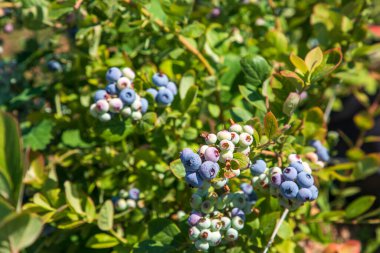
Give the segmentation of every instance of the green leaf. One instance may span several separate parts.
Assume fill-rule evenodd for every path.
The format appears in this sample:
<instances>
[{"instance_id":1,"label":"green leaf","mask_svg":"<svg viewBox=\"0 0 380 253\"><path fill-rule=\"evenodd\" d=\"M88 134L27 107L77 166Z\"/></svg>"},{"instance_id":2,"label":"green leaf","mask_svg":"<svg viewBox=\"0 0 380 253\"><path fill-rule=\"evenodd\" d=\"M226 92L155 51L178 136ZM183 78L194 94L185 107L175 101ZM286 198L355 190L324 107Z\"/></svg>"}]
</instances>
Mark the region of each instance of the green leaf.
<instances>
[{"instance_id":1,"label":"green leaf","mask_svg":"<svg viewBox=\"0 0 380 253\"><path fill-rule=\"evenodd\" d=\"M180 237L184 242L184 238L181 236L181 232L180 230L175 223L168 219L156 219L151 221L148 225L148 230L149 238L150 238L155 241L160 242L165 245L169 245L173 243L178 244L182 243L181 242Z\"/></svg>"},{"instance_id":2,"label":"green leaf","mask_svg":"<svg viewBox=\"0 0 380 253\"><path fill-rule=\"evenodd\" d=\"M217 118L220 114L221 113L220 110L219 106L215 104L209 103L208 104L208 110L211 116L215 118Z\"/></svg>"},{"instance_id":3,"label":"green leaf","mask_svg":"<svg viewBox=\"0 0 380 253\"><path fill-rule=\"evenodd\" d=\"M93 235L88 241L87 240L86 247L90 248L97 249L111 248L118 245L119 243L119 241L114 237L110 235L103 233Z\"/></svg>"},{"instance_id":4,"label":"green leaf","mask_svg":"<svg viewBox=\"0 0 380 253\"><path fill-rule=\"evenodd\" d=\"M269 112L265 115L264 120L264 130L268 138L270 139L276 135L278 130L278 123L276 118L272 112Z\"/></svg>"},{"instance_id":5,"label":"green leaf","mask_svg":"<svg viewBox=\"0 0 380 253\"><path fill-rule=\"evenodd\" d=\"M254 86L261 86L264 81L264 80L268 78L271 70L270 66L264 58L260 56L246 56L241 60L241 64L243 71L245 75L246 81Z\"/></svg>"},{"instance_id":6,"label":"green leaf","mask_svg":"<svg viewBox=\"0 0 380 253\"><path fill-rule=\"evenodd\" d=\"M139 129L142 133L146 133L153 130L156 124L157 120L157 114L153 112L149 112L145 114L144 114L142 118L139 122L138 125Z\"/></svg>"},{"instance_id":7,"label":"green leaf","mask_svg":"<svg viewBox=\"0 0 380 253\"><path fill-rule=\"evenodd\" d=\"M6 113L0 112L0 181L0 189L1 195L5 196L15 207L17 204L20 190L22 182L23 174L22 149L17 121L13 117Z\"/></svg>"},{"instance_id":8,"label":"green leaf","mask_svg":"<svg viewBox=\"0 0 380 253\"><path fill-rule=\"evenodd\" d=\"M184 112L188 111L188 110L193 103L196 99L198 91L198 87L196 86L191 86L188 90L185 97L182 101L181 103L182 107L182 111Z\"/></svg>"},{"instance_id":9,"label":"green leaf","mask_svg":"<svg viewBox=\"0 0 380 253\"><path fill-rule=\"evenodd\" d=\"M356 126L360 129L365 131L368 130L372 129L374 127L375 123L373 116L372 116L366 111L362 111L354 116L354 121Z\"/></svg>"},{"instance_id":10,"label":"green leaf","mask_svg":"<svg viewBox=\"0 0 380 253\"><path fill-rule=\"evenodd\" d=\"M175 176L180 179L185 177L186 173L185 169L180 159L177 159L170 163L170 169Z\"/></svg>"},{"instance_id":11,"label":"green leaf","mask_svg":"<svg viewBox=\"0 0 380 253\"><path fill-rule=\"evenodd\" d=\"M186 72L181 79L179 86L179 95L181 100L183 100L186 96L187 93L190 88L191 87L195 85L195 72L192 70L190 70Z\"/></svg>"},{"instance_id":12,"label":"green leaf","mask_svg":"<svg viewBox=\"0 0 380 253\"><path fill-rule=\"evenodd\" d=\"M349 220L350 219L354 218L362 214L371 208L376 199L376 197L372 196L363 196L350 203L346 209L346 216Z\"/></svg>"},{"instance_id":13,"label":"green leaf","mask_svg":"<svg viewBox=\"0 0 380 253\"><path fill-rule=\"evenodd\" d=\"M115 117L115 118L108 122L97 122L94 128L93 129L96 135L101 137L107 141L112 142L118 142L124 139L130 134L134 132L135 127L130 119L126 120L121 119Z\"/></svg>"},{"instance_id":14,"label":"green leaf","mask_svg":"<svg viewBox=\"0 0 380 253\"><path fill-rule=\"evenodd\" d=\"M21 250L31 245L39 236L42 230L43 226L42 220L28 213L16 213L8 216L2 219L0 223L0 241L5 240L9 240L11 247L15 250Z\"/></svg>"},{"instance_id":15,"label":"green leaf","mask_svg":"<svg viewBox=\"0 0 380 253\"><path fill-rule=\"evenodd\" d=\"M294 112L297 107L300 100L300 96L296 93L295 92L291 92L288 96L284 103L283 107L283 111L286 115L291 116Z\"/></svg>"},{"instance_id":16,"label":"green leaf","mask_svg":"<svg viewBox=\"0 0 380 253\"><path fill-rule=\"evenodd\" d=\"M195 38L197 38L204 34L206 28L204 24L197 22L199 21L194 21L193 23L187 26L183 29L181 33L186 37Z\"/></svg>"},{"instance_id":17,"label":"green leaf","mask_svg":"<svg viewBox=\"0 0 380 253\"><path fill-rule=\"evenodd\" d=\"M234 153L233 158L233 160L237 161L239 165L239 169L242 169L247 168L250 162L249 157L248 157L242 153ZM235 167L234 169L236 169Z\"/></svg>"},{"instance_id":18,"label":"green leaf","mask_svg":"<svg viewBox=\"0 0 380 253\"><path fill-rule=\"evenodd\" d=\"M323 139L326 133L326 128L325 124L323 111L318 107L314 107L305 112L304 117L304 126L302 130L303 135L304 135L307 140L316 139Z\"/></svg>"},{"instance_id":19,"label":"green leaf","mask_svg":"<svg viewBox=\"0 0 380 253\"><path fill-rule=\"evenodd\" d=\"M305 58L305 63L310 73L311 73L322 63L323 59L323 53L319 46L309 51Z\"/></svg>"},{"instance_id":20,"label":"green leaf","mask_svg":"<svg viewBox=\"0 0 380 253\"><path fill-rule=\"evenodd\" d=\"M258 109L262 111L266 111L266 108L264 98L257 90L258 89L253 90L246 87L247 86L239 85L239 90L242 95L250 104L254 106Z\"/></svg>"},{"instance_id":21,"label":"green leaf","mask_svg":"<svg viewBox=\"0 0 380 253\"><path fill-rule=\"evenodd\" d=\"M79 191L77 185L72 185L70 181L66 181L64 184L65 192L65 194L67 201L71 208L73 208L76 213L80 214L84 214L84 213L81 206L81 200Z\"/></svg>"},{"instance_id":22,"label":"green leaf","mask_svg":"<svg viewBox=\"0 0 380 253\"><path fill-rule=\"evenodd\" d=\"M48 119L44 119L43 121L31 128L29 132L23 136L23 138L25 146L30 148L33 150L42 150L46 148L46 147L50 142L53 138L52 132L54 124L53 121L52 121Z\"/></svg>"},{"instance_id":23,"label":"green leaf","mask_svg":"<svg viewBox=\"0 0 380 253\"><path fill-rule=\"evenodd\" d=\"M72 130L67 130L63 132L62 137L62 143L70 147L74 147L87 148L93 146L92 144L84 142L81 138L79 129L70 129Z\"/></svg>"},{"instance_id":24,"label":"green leaf","mask_svg":"<svg viewBox=\"0 0 380 253\"><path fill-rule=\"evenodd\" d=\"M103 230L104 231L108 231L112 229L113 225L113 220L114 212L113 205L111 200L107 200L103 205L100 210L97 224L98 224L99 229Z\"/></svg>"},{"instance_id":25,"label":"green leaf","mask_svg":"<svg viewBox=\"0 0 380 253\"><path fill-rule=\"evenodd\" d=\"M278 236L283 239L286 240L292 238L294 236L292 227L290 226L288 222L284 221L281 225L279 230L278 232Z\"/></svg>"},{"instance_id":26,"label":"green leaf","mask_svg":"<svg viewBox=\"0 0 380 253\"><path fill-rule=\"evenodd\" d=\"M292 53L290 55L290 60L295 67L304 75L308 72L308 68L304 60L299 57L296 55Z\"/></svg>"},{"instance_id":27,"label":"green leaf","mask_svg":"<svg viewBox=\"0 0 380 253\"><path fill-rule=\"evenodd\" d=\"M88 196L87 195L85 206L85 211L88 222L92 223L91 222L96 218L96 208L94 203L92 199Z\"/></svg>"},{"instance_id":28,"label":"green leaf","mask_svg":"<svg viewBox=\"0 0 380 253\"><path fill-rule=\"evenodd\" d=\"M240 107L234 107L230 110L232 118L237 122L247 121L252 118L252 114L248 111Z\"/></svg>"}]
</instances>

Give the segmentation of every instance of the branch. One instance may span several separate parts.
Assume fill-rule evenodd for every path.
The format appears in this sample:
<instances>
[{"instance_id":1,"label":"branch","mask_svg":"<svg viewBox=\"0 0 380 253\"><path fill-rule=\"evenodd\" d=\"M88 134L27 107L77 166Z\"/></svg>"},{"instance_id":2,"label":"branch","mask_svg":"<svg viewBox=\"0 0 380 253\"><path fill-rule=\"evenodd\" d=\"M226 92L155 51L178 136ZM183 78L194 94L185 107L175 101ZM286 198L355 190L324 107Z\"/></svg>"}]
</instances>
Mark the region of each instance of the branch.
<instances>
[{"instance_id":1,"label":"branch","mask_svg":"<svg viewBox=\"0 0 380 253\"><path fill-rule=\"evenodd\" d=\"M286 208L283 213L274 230L269 241L264 250L263 253L267 253L270 247L274 241L275 238L282 224L286 217L289 212L289 209Z\"/></svg>"},{"instance_id":2,"label":"branch","mask_svg":"<svg viewBox=\"0 0 380 253\"><path fill-rule=\"evenodd\" d=\"M214 69L211 66L205 57L200 53L198 49L194 47L187 41L185 37L179 34L175 34L177 37L180 43L189 51L196 56L205 67L207 71L210 75L214 75L215 73ZM153 21L165 32L170 32L170 29L164 25L162 21L158 19L154 19ZM144 8L141 8L140 10L142 14L146 17L150 19L152 18L152 16L150 12Z\"/></svg>"}]
</instances>

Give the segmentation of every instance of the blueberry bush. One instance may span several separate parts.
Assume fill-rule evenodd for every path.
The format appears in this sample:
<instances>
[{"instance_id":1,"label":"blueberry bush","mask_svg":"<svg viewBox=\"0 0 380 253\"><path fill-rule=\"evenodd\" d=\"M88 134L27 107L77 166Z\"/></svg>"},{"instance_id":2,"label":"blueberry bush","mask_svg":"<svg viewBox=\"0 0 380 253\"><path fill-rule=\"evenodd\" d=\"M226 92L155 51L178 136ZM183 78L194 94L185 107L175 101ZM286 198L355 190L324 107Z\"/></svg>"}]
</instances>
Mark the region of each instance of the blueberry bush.
<instances>
[{"instance_id":1,"label":"blueberry bush","mask_svg":"<svg viewBox=\"0 0 380 253\"><path fill-rule=\"evenodd\" d=\"M378 189L380 162L380 90L379 23L380 5L372 0L291 1L223 0L136 0L82 1L15 0L0 2L0 209L0 251L13 253L86 252L264 252L293 253L306 252L357 252L374 253L380 251L380 197Z\"/></svg>"}]
</instances>

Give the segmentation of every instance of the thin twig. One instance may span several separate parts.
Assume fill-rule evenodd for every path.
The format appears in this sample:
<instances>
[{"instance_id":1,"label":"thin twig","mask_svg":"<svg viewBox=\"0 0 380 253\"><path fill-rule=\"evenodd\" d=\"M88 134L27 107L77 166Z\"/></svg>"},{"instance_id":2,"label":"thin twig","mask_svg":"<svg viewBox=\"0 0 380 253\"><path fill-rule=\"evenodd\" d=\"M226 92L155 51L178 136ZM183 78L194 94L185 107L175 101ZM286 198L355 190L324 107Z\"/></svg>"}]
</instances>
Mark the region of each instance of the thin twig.
<instances>
[{"instance_id":1,"label":"thin twig","mask_svg":"<svg viewBox=\"0 0 380 253\"><path fill-rule=\"evenodd\" d=\"M286 208L283 213L274 230L269 241L264 250L263 253L267 253L272 244L273 243L276 236L280 228L286 217L289 212L289 209Z\"/></svg>"},{"instance_id":2,"label":"thin twig","mask_svg":"<svg viewBox=\"0 0 380 253\"><path fill-rule=\"evenodd\" d=\"M83 1L84 0L77 0L74 6L74 9L77 10L79 9Z\"/></svg>"},{"instance_id":3,"label":"thin twig","mask_svg":"<svg viewBox=\"0 0 380 253\"><path fill-rule=\"evenodd\" d=\"M207 71L210 75L214 75L215 73L214 69L211 66L205 57L200 53L198 49L194 47L187 41L185 37L179 34L176 34L177 37L180 43L189 51L196 56L205 67ZM170 32L170 29L164 25L162 21L157 19L152 20L162 29L166 32ZM141 12L144 16L148 18L152 18L152 16L150 12L144 8L140 8Z\"/></svg>"}]
</instances>

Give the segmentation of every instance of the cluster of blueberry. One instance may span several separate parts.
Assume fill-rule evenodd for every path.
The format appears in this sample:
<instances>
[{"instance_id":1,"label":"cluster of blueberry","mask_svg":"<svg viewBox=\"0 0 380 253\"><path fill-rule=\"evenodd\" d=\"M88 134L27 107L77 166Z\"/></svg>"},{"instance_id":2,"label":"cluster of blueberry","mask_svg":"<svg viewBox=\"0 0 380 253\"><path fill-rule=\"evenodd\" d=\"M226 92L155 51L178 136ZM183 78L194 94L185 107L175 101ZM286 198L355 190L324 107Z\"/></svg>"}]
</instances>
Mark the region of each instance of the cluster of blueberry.
<instances>
[{"instance_id":1,"label":"cluster of blueberry","mask_svg":"<svg viewBox=\"0 0 380 253\"><path fill-rule=\"evenodd\" d=\"M180 155L181 161L185 168L186 172L185 180L190 185L198 188L202 186L204 181L209 181L215 178L220 170L220 166L225 167L225 170L229 172L229 177L240 176L240 168L234 169L231 168L231 162L234 158L234 153L237 152L248 156L250 152L250 146L253 142L253 134L254 130L252 126L246 125L242 126L238 124L232 124L228 131L224 129L216 134L211 133L204 136L205 138L206 145L201 146L198 153L194 153L191 149L187 148L182 151Z\"/></svg>"},{"instance_id":2,"label":"cluster of blueberry","mask_svg":"<svg viewBox=\"0 0 380 253\"><path fill-rule=\"evenodd\" d=\"M146 92L151 94L156 102L160 105L166 106L170 104L174 99L174 98L177 93L177 87L175 83L169 80L169 78L164 74L160 72L153 75L152 80L152 81L158 88L158 90L153 88L150 88L146 90Z\"/></svg>"},{"instance_id":3,"label":"cluster of blueberry","mask_svg":"<svg viewBox=\"0 0 380 253\"><path fill-rule=\"evenodd\" d=\"M127 209L135 209L137 206L138 202L140 198L140 193L139 189L135 188L133 188L128 191L121 189L117 197L113 198L113 202L114 204L115 210L121 212L121 211L125 211Z\"/></svg>"},{"instance_id":4,"label":"cluster of blueberry","mask_svg":"<svg viewBox=\"0 0 380 253\"><path fill-rule=\"evenodd\" d=\"M149 104L147 99L139 96L134 89L133 81L135 77L135 74L133 70L129 68L120 69L112 66L106 73L106 79L108 84L104 90L97 90L94 96L95 103L90 106L90 114L103 122L111 120L113 114L119 113L125 118L130 117L136 121L141 119L143 114L147 112ZM177 91L176 85L172 82L170 82L167 76L161 73L156 73L152 79L153 83L159 87L158 91L152 88L148 89L147 92L151 94L159 105L167 106L172 102Z\"/></svg>"},{"instance_id":5,"label":"cluster of blueberry","mask_svg":"<svg viewBox=\"0 0 380 253\"><path fill-rule=\"evenodd\" d=\"M314 179L311 174L312 172L308 163L303 161L296 155L291 155L289 158L290 165L283 169L276 167L268 169L264 160L258 160L251 165L250 169L253 176L252 183L254 189L259 192L268 192L273 196L278 197L282 206L291 210L295 210L304 203L308 201L312 201L316 199L318 195L318 190L314 183Z\"/></svg>"},{"instance_id":6,"label":"cluster of blueberry","mask_svg":"<svg viewBox=\"0 0 380 253\"><path fill-rule=\"evenodd\" d=\"M245 223L246 215L251 213L252 207L255 203L257 198L249 184L241 184L242 191L231 193L226 185L228 179L218 183L212 184L205 182L192 196L190 203L193 210L188 219L189 229L189 236L191 240L195 242L195 246L198 250L207 251L210 247L214 247L222 244L226 244L237 240L239 235L239 230L243 229Z\"/></svg>"},{"instance_id":7,"label":"cluster of blueberry","mask_svg":"<svg viewBox=\"0 0 380 253\"><path fill-rule=\"evenodd\" d=\"M328 151L322 144L319 140L315 140L311 142L311 146L315 148L316 149L316 153L319 161L326 162L328 162L330 158L329 155Z\"/></svg>"}]
</instances>

